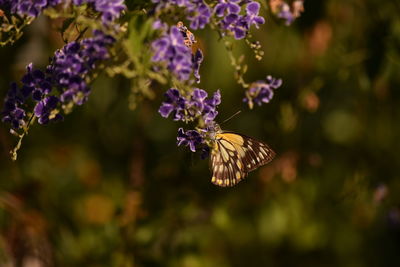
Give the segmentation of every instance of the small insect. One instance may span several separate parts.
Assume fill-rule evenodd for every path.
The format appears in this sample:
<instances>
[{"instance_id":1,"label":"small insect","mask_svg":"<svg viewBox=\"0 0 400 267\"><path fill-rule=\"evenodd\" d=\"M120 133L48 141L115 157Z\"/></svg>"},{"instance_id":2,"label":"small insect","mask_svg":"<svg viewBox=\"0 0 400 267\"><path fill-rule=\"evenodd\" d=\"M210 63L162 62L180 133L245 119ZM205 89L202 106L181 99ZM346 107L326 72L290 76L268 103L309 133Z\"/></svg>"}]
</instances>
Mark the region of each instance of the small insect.
<instances>
[{"instance_id":1,"label":"small insect","mask_svg":"<svg viewBox=\"0 0 400 267\"><path fill-rule=\"evenodd\" d=\"M233 186L245 178L249 172L257 168L270 162L275 156L275 152L265 143L250 137L232 132L228 132L222 131L220 127L216 123L215 128L215 132L211 141L211 146L210 165L212 172L211 182L221 187Z\"/></svg>"},{"instance_id":2,"label":"small insect","mask_svg":"<svg viewBox=\"0 0 400 267\"><path fill-rule=\"evenodd\" d=\"M193 44L197 42L193 33L188 30L186 26L184 26L183 21L182 23L181 21L177 23L177 26L179 30L184 38L184 43L187 47L191 48Z\"/></svg>"}]
</instances>

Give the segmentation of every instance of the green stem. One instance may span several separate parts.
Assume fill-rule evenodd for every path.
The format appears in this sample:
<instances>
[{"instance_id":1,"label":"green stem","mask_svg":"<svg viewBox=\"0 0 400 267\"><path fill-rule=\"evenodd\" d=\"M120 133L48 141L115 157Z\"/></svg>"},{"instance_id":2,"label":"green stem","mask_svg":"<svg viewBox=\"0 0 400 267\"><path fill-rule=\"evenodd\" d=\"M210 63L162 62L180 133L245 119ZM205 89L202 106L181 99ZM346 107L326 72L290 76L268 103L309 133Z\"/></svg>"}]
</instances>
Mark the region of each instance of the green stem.
<instances>
[{"instance_id":1,"label":"green stem","mask_svg":"<svg viewBox=\"0 0 400 267\"><path fill-rule=\"evenodd\" d=\"M18 143L17 144L14 149L10 151L12 161L16 161L17 157L17 153L20 148L21 147L23 138L28 134L28 132L30 125L34 122L35 118L34 114L32 114L29 119L26 127L25 128L23 132L19 137Z\"/></svg>"}]
</instances>

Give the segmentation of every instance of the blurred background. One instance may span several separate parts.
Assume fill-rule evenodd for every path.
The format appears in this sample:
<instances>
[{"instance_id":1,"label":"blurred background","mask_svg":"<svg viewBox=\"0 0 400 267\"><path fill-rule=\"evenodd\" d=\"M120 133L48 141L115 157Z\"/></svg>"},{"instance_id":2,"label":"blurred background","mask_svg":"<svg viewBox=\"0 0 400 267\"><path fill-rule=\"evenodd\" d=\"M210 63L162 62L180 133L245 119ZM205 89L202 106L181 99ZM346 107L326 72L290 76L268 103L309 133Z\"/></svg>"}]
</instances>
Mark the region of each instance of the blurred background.
<instances>
[{"instance_id":1,"label":"blurred background","mask_svg":"<svg viewBox=\"0 0 400 267\"><path fill-rule=\"evenodd\" d=\"M373 0L323 1L305 0L305 13L289 28L268 13L262 29L252 35L262 43L265 55L261 62L255 60L251 50L244 43L236 44L235 55L245 54L250 69L246 76L247 81L259 80L270 74L283 80L271 103L250 110L241 102L245 92L235 83L228 55L215 32L204 30L194 32L205 54L200 87L211 93L220 87L222 99L217 120L222 121L240 109L242 113L225 124L224 128L264 140L278 153L272 163L251 173L247 179L232 188L219 188L210 183L209 163L176 144L177 129L183 125L161 117L157 111L167 87L154 87L158 97L153 101L144 101L134 111L128 110L129 83L126 79L101 76L95 81L89 101L66 116L64 122L45 126L34 125L25 139L17 161L12 162L8 153L17 142L4 123L0 125L0 261L6 266L344 266L400 266L400 123L400 2ZM0 97L5 97L10 81L19 80L29 62L44 67L55 50L63 45L48 19L42 16L26 29L24 37L15 44L0 49Z\"/></svg>"}]
</instances>

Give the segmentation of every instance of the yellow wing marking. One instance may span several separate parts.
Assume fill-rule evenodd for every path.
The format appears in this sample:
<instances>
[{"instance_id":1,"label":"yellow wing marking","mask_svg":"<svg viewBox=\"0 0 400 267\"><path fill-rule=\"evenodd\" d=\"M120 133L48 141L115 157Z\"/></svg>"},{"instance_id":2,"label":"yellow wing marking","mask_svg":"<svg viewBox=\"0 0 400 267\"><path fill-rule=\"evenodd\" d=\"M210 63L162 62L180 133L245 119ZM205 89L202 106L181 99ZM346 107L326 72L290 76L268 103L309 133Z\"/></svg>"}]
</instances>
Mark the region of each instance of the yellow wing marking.
<instances>
[{"instance_id":1,"label":"yellow wing marking","mask_svg":"<svg viewBox=\"0 0 400 267\"><path fill-rule=\"evenodd\" d=\"M221 139L225 137L222 137L220 140L219 140L222 145L226 148L232 151L236 150L235 149L235 147L229 142L223 139Z\"/></svg>"},{"instance_id":2,"label":"yellow wing marking","mask_svg":"<svg viewBox=\"0 0 400 267\"><path fill-rule=\"evenodd\" d=\"M239 145L243 145L244 141L244 140L240 135L231 133L220 133L216 135L216 138L219 138L224 139L231 142Z\"/></svg>"}]
</instances>

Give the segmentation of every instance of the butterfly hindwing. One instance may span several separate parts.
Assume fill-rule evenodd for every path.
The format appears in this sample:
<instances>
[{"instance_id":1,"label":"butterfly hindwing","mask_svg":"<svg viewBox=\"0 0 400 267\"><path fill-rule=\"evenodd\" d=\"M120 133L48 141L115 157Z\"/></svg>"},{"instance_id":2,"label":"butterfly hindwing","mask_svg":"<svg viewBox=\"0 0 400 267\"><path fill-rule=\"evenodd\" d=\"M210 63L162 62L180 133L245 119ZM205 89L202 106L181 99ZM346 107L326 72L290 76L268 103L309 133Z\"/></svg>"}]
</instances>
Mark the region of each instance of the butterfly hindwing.
<instances>
[{"instance_id":1,"label":"butterfly hindwing","mask_svg":"<svg viewBox=\"0 0 400 267\"><path fill-rule=\"evenodd\" d=\"M212 181L214 184L225 187L226 186L232 186L236 184L243 178L247 175L243 170L241 160L238 156L233 144L224 140L218 140L215 145L215 149L212 150L211 157L211 165L213 174Z\"/></svg>"},{"instance_id":2,"label":"butterfly hindwing","mask_svg":"<svg viewBox=\"0 0 400 267\"><path fill-rule=\"evenodd\" d=\"M213 174L212 179L213 183L219 186L233 186L246 177L248 172L253 170L271 161L276 154L269 148L267 144L246 136L230 132L223 132L216 135L214 147L211 152L211 166Z\"/></svg>"}]
</instances>

